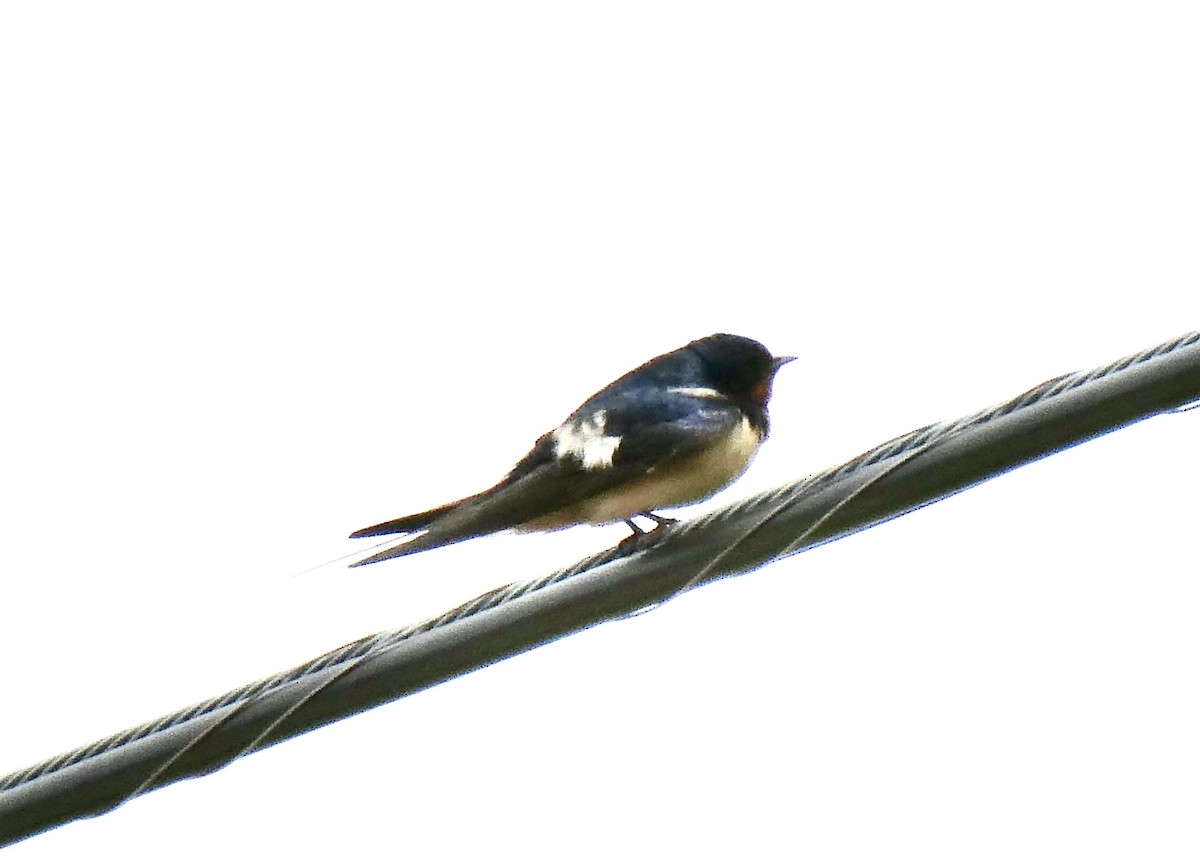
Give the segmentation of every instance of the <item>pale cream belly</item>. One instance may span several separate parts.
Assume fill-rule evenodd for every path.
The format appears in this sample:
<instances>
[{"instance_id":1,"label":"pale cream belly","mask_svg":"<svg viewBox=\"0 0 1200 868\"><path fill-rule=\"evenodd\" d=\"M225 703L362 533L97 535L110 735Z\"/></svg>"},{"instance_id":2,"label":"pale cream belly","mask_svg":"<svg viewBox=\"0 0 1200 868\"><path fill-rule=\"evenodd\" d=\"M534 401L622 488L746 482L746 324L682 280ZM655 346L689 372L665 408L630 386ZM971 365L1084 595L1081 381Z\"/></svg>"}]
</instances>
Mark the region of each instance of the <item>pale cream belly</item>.
<instances>
[{"instance_id":1,"label":"pale cream belly","mask_svg":"<svg viewBox=\"0 0 1200 868\"><path fill-rule=\"evenodd\" d=\"M696 503L727 486L744 472L762 441L746 420L725 439L700 455L658 471L652 471L639 480L523 525L519 530L550 530L581 523L604 524L624 520L632 516L660 509Z\"/></svg>"}]
</instances>

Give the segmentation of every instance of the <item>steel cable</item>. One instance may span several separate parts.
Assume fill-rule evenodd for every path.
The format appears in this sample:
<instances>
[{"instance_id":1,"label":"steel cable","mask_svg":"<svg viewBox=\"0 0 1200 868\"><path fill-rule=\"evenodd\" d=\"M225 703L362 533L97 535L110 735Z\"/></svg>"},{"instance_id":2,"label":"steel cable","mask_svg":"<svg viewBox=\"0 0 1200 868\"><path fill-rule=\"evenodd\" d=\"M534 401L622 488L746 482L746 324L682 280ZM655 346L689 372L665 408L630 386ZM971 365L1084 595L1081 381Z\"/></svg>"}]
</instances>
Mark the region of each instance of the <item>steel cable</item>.
<instances>
[{"instance_id":1,"label":"steel cable","mask_svg":"<svg viewBox=\"0 0 1200 868\"><path fill-rule=\"evenodd\" d=\"M493 590L428 621L363 638L292 669L115 735L0 779L0 846L73 819L107 811L136 795L181 779L213 771L243 755L606 620L654 607L699 584L744 572L908 512L1028 462L1156 414L1171 411L1200 398L1200 333L1194 332L1095 370L1057 377L1006 402L954 422L931 425L891 440L844 464L697 519L673 525L543 577Z\"/></svg>"}]
</instances>

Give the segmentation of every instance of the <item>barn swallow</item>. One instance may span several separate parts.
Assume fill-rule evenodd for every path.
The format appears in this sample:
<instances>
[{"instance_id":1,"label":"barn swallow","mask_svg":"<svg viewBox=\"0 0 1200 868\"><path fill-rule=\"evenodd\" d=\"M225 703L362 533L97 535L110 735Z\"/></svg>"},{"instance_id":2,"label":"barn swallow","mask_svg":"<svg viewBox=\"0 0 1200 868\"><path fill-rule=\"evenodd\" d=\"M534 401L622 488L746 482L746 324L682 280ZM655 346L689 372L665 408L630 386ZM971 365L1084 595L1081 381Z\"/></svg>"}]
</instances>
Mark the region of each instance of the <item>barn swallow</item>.
<instances>
[{"instance_id":1,"label":"barn swallow","mask_svg":"<svg viewBox=\"0 0 1200 868\"><path fill-rule=\"evenodd\" d=\"M358 567L509 529L521 531L553 530L579 524L628 523L636 536L645 533L631 519L640 515L660 525L674 521L654 515L654 510L697 503L730 484L744 472L769 430L767 406L775 373L795 357L774 357L757 341L734 335L716 333L646 362L593 395L556 428L540 437L530 451L494 488L426 511L357 530L350 538L402 533L421 533L350 566Z\"/></svg>"}]
</instances>

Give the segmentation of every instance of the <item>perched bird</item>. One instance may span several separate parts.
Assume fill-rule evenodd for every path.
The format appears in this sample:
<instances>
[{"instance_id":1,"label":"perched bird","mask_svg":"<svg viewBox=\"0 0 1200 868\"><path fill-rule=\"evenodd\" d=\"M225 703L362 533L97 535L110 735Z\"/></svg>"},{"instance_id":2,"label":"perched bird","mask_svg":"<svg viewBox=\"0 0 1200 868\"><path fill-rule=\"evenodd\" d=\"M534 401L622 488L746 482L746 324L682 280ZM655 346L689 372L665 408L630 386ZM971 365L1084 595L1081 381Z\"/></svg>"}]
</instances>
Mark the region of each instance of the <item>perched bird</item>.
<instances>
[{"instance_id":1,"label":"perched bird","mask_svg":"<svg viewBox=\"0 0 1200 868\"><path fill-rule=\"evenodd\" d=\"M742 474L769 431L767 408L774 376L792 357L773 357L760 342L734 335L714 334L652 359L593 395L556 428L539 438L529 453L494 487L475 495L425 511L358 530L351 537L423 532L351 566L374 563L509 529L521 531L552 530L579 524L627 523L637 535L644 533L631 519L640 515L660 525L673 521L654 515L652 510L695 503L720 490Z\"/></svg>"}]
</instances>

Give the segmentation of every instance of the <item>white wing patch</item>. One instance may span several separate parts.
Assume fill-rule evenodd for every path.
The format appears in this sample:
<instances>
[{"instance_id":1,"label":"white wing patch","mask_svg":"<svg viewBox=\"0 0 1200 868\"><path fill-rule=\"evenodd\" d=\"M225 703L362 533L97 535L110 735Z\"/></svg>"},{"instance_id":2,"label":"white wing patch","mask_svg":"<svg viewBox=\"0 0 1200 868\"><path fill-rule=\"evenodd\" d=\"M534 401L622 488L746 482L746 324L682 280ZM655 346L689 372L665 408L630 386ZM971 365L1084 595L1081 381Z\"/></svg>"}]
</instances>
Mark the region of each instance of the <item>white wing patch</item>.
<instances>
[{"instance_id":1,"label":"white wing patch","mask_svg":"<svg viewBox=\"0 0 1200 868\"><path fill-rule=\"evenodd\" d=\"M721 398L722 394L718 390L705 387L673 387L668 389L669 392L698 398Z\"/></svg>"},{"instance_id":2,"label":"white wing patch","mask_svg":"<svg viewBox=\"0 0 1200 868\"><path fill-rule=\"evenodd\" d=\"M612 466L615 452L623 438L605 434L606 413L598 410L589 417L560 427L554 432L553 437L555 458L560 460L569 455L579 460L585 470L595 470Z\"/></svg>"}]
</instances>

